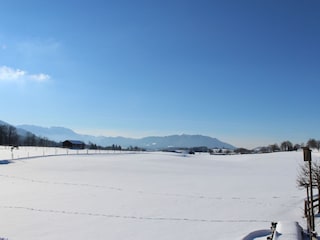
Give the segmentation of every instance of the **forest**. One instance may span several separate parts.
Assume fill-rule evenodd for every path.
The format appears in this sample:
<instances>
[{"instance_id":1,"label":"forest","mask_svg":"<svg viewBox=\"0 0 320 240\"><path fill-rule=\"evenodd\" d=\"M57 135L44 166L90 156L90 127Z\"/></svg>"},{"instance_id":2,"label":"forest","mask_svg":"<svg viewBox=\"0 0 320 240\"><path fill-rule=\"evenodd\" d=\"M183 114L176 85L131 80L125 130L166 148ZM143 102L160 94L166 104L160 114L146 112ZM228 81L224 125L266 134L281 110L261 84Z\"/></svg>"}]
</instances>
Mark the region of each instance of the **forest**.
<instances>
[{"instance_id":1,"label":"forest","mask_svg":"<svg viewBox=\"0 0 320 240\"><path fill-rule=\"evenodd\" d=\"M0 145L19 146L31 146L52 147L57 147L61 146L61 144L43 137L39 137L29 132L24 131L23 133L19 133L17 129L13 126L9 125L0 125Z\"/></svg>"}]
</instances>

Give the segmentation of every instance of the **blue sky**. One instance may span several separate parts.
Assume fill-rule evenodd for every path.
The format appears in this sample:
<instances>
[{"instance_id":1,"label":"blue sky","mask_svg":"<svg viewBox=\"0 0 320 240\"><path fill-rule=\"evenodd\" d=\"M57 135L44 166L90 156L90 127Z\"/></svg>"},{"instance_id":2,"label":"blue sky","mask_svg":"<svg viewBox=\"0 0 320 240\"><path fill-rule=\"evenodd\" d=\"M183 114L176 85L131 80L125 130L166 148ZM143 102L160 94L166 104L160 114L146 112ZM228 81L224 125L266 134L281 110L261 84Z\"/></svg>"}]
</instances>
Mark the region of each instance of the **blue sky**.
<instances>
[{"instance_id":1,"label":"blue sky","mask_svg":"<svg viewBox=\"0 0 320 240\"><path fill-rule=\"evenodd\" d=\"M43 126L64 126L82 133L111 136L141 137L150 135L199 134L211 136L234 145L248 148L290 140L294 143L306 142L310 138L320 139L320 106L319 102L320 80L320 0L303 1L249 0L190 1L186 0L137 1L121 0L116 1L98 0L84 1L2 0L0 10L0 70L1 120L16 124L31 124Z\"/></svg>"}]
</instances>

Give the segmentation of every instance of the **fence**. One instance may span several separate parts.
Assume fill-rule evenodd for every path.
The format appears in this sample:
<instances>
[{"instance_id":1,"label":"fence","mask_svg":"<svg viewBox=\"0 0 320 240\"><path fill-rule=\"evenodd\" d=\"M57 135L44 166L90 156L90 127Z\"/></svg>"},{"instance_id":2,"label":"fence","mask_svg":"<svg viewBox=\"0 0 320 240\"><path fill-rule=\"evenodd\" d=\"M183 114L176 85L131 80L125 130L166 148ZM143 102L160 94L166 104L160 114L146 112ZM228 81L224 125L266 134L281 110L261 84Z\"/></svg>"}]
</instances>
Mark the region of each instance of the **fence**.
<instances>
[{"instance_id":1,"label":"fence","mask_svg":"<svg viewBox=\"0 0 320 240\"><path fill-rule=\"evenodd\" d=\"M62 155L95 154L102 154L113 153L117 152L120 153L124 153L127 151L122 151L106 150L84 149L70 149L66 148L44 147L18 147L4 146L0 146L0 164L5 162L6 161L22 159L25 159L37 157L54 156Z\"/></svg>"},{"instance_id":2,"label":"fence","mask_svg":"<svg viewBox=\"0 0 320 240\"><path fill-rule=\"evenodd\" d=\"M311 235L313 235L316 233L311 231L309 231L315 228L314 215L314 211L317 207L318 209L318 215L320 212L320 200L319 195L317 195L312 197L312 200L308 199L305 199L304 204L304 214L307 220L307 223L309 232L311 232ZM317 239L315 238L310 238L313 239ZM313 237L315 237L314 236L310 236ZM317 204L314 204L315 203Z\"/></svg>"}]
</instances>

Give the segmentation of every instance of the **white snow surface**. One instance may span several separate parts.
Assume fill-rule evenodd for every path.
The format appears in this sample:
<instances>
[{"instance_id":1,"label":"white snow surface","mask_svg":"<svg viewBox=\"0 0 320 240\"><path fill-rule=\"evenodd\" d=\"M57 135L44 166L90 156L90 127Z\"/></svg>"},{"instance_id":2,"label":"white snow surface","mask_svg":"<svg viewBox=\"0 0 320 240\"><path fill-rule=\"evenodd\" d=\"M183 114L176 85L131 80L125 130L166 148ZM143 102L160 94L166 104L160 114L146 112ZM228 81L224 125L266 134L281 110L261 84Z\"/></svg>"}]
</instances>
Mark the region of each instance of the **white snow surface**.
<instances>
[{"instance_id":1,"label":"white snow surface","mask_svg":"<svg viewBox=\"0 0 320 240\"><path fill-rule=\"evenodd\" d=\"M153 152L132 153L128 152L112 152L24 147L12 150L8 147L0 147L0 160L14 160L9 164L0 164L0 237L10 240L68 240L73 239L116 240L120 239L133 240L202 240L223 239L228 240L237 239L241 240L264 239L273 221L285 220L296 221L305 228L305 219L303 219L303 202L306 192L297 188L296 181L299 165L304 163L302 152L295 152L243 155L218 155L200 154L190 155L173 153ZM316 153L312 157L318 159L320 155Z\"/></svg>"}]
</instances>

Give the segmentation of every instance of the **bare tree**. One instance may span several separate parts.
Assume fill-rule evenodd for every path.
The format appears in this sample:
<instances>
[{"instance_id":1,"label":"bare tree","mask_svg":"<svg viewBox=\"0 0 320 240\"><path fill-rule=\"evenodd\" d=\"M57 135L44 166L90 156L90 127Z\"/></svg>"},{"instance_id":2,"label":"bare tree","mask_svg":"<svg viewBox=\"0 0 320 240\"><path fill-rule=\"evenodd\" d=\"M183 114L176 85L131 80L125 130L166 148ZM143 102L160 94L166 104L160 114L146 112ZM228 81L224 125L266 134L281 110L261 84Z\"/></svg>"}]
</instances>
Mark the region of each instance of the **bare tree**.
<instances>
[{"instance_id":1,"label":"bare tree","mask_svg":"<svg viewBox=\"0 0 320 240\"><path fill-rule=\"evenodd\" d=\"M284 151L292 151L293 150L293 146L291 142L289 141L285 141L281 143L281 150Z\"/></svg>"},{"instance_id":2,"label":"bare tree","mask_svg":"<svg viewBox=\"0 0 320 240\"><path fill-rule=\"evenodd\" d=\"M301 148L301 145L299 144L295 144L293 148L294 151L296 151Z\"/></svg>"},{"instance_id":3,"label":"bare tree","mask_svg":"<svg viewBox=\"0 0 320 240\"><path fill-rule=\"evenodd\" d=\"M36 136L33 134L29 132L28 132L25 137L24 142L25 145L28 146L36 146Z\"/></svg>"},{"instance_id":4,"label":"bare tree","mask_svg":"<svg viewBox=\"0 0 320 240\"><path fill-rule=\"evenodd\" d=\"M9 145L17 145L18 143L19 136L18 135L15 127L11 126L9 126L8 129L8 139Z\"/></svg>"},{"instance_id":5,"label":"bare tree","mask_svg":"<svg viewBox=\"0 0 320 240\"><path fill-rule=\"evenodd\" d=\"M309 185L309 172L308 163L303 163L305 164L301 165L300 166L297 179L297 183L298 187L303 188L307 188Z\"/></svg>"},{"instance_id":6,"label":"bare tree","mask_svg":"<svg viewBox=\"0 0 320 240\"><path fill-rule=\"evenodd\" d=\"M317 141L314 139L309 139L307 143L307 145L308 147L313 149L318 147Z\"/></svg>"},{"instance_id":7,"label":"bare tree","mask_svg":"<svg viewBox=\"0 0 320 240\"><path fill-rule=\"evenodd\" d=\"M309 172L309 168L308 163L304 163L306 164L300 165L300 168L297 179L297 183L298 187L306 188L310 185ZM314 163L313 161L311 166L312 178L312 186L313 188L317 188L318 194L319 197L320 195L320 162L316 161ZM318 203L320 207L320 198L318 198ZM320 214L320 208L319 206L318 211Z\"/></svg>"},{"instance_id":8,"label":"bare tree","mask_svg":"<svg viewBox=\"0 0 320 240\"><path fill-rule=\"evenodd\" d=\"M279 148L278 144L275 143L275 144L270 145L269 147L271 150L271 152L275 152L280 151L280 146Z\"/></svg>"},{"instance_id":9,"label":"bare tree","mask_svg":"<svg viewBox=\"0 0 320 240\"><path fill-rule=\"evenodd\" d=\"M7 128L5 125L0 125L0 145L4 145L6 144Z\"/></svg>"}]
</instances>

